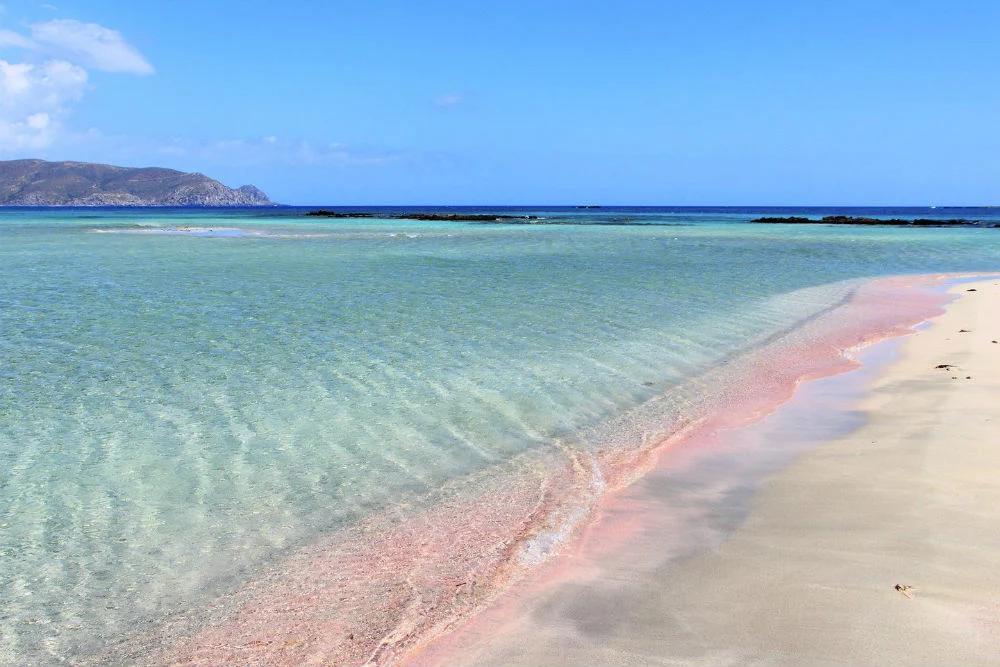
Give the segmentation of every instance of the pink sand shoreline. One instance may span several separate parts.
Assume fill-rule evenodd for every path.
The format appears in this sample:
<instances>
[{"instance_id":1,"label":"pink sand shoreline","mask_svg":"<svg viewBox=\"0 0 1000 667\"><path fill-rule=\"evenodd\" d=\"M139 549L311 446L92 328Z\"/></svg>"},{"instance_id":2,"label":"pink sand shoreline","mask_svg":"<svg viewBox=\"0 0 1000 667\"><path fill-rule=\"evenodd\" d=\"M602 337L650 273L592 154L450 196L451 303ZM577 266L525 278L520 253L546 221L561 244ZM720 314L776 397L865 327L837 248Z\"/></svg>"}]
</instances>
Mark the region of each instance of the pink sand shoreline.
<instances>
[{"instance_id":1,"label":"pink sand shoreline","mask_svg":"<svg viewBox=\"0 0 1000 667\"><path fill-rule=\"evenodd\" d=\"M681 452L712 448L720 433L731 433L755 423L787 403L802 383L843 373L859 366L850 352L907 332L939 311L949 297L930 288L957 276L913 276L873 280L862 285L848 304L704 379L705 384L720 390L710 396L701 417L667 428L618 433L597 454L568 447L562 466L552 471L545 462L526 460L513 473L510 487L484 479L479 493L471 497L443 496L435 505L403 516L391 513L376 517L291 556L286 562L213 605L200 619L179 622L159 635L136 638L112 650L110 656L129 656L133 664L201 666L229 664L270 666L328 664L437 664L459 655L462 638L472 636L497 613L511 615L536 582L569 574L566 564L581 557L583 545L595 543L594 532L616 519L615 540L627 543L652 520L624 506L623 492L663 465L668 453L678 460Z\"/></svg>"},{"instance_id":2,"label":"pink sand shoreline","mask_svg":"<svg viewBox=\"0 0 1000 667\"><path fill-rule=\"evenodd\" d=\"M875 381L891 366L906 334L944 312L940 307L957 297L938 292L937 301L918 298L910 317L896 320L901 329L873 327L849 344L845 344L862 331L840 332L841 354L807 362L786 396L776 386L770 403L747 402L744 410L702 423L677 442L667 442L654 452L655 460L638 481L606 494L571 549L530 575L513 591L450 635L415 650L403 664L409 667L457 664L585 664L660 664L744 663L748 658L733 658L743 649L706 643L701 657L673 650L662 629L649 621L653 614L635 617L632 608L644 609L649 603L645 589L634 587L637 580L655 590L658 573L675 571L679 564L725 545L743 518L720 530L706 527L726 516L720 504L697 510L701 496L726 492L719 484L705 483L678 501L663 490L689 477L693 464L710 453L733 455L748 451L757 456L777 439L786 448L797 440L808 439L809 421L818 411L848 413L870 393ZM843 435L835 430L824 433L821 428L808 445L790 453L792 459ZM605 630L631 617L641 632ZM631 635L630 643L614 645L611 634ZM691 604L677 600L675 614L690 613ZM892 288L912 292L912 285L894 282ZM599 639L604 631L610 632L606 647ZM772 663L758 654L750 662ZM613 592L632 583L631 593ZM782 471L789 463L788 459L770 472ZM956 284L932 279L929 285ZM772 659L783 664L782 653ZM744 498L744 512L751 511Z\"/></svg>"},{"instance_id":3,"label":"pink sand shoreline","mask_svg":"<svg viewBox=\"0 0 1000 667\"><path fill-rule=\"evenodd\" d=\"M795 395L765 415L736 427L694 429L655 453L657 460L639 479L604 496L570 548L517 583L515 589L444 638L417 648L401 663L407 667L459 664L472 646L506 630L512 619L530 615L526 607L540 592L558 584L584 586L607 577L609 571L651 572L673 560L695 557L724 543L745 519L749 509L747 497L774 474L811 449L859 426L845 420L853 404L861 399L873 377L892 363L900 338L891 338L866 346L856 354L860 366L804 382ZM827 413L828 424L810 426L810 434L794 433L805 443L790 445L781 429L816 407L819 402ZM686 488L672 503L653 506L636 497L635 489L651 482L661 486L676 484ZM664 537L656 549L634 549L635 544L651 535ZM739 457L758 459L757 466L733 463ZM775 446L769 439L786 439Z\"/></svg>"}]
</instances>

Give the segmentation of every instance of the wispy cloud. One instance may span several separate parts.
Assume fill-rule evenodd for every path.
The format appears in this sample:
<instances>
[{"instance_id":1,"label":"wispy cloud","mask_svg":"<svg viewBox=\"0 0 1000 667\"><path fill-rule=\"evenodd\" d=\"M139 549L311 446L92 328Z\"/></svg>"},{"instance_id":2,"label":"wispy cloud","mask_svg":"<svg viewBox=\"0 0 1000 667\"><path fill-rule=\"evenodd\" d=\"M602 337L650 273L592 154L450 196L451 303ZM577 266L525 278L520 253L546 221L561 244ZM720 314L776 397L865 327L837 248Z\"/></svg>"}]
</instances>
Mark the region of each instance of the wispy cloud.
<instances>
[{"instance_id":1,"label":"wispy cloud","mask_svg":"<svg viewBox=\"0 0 1000 667\"><path fill-rule=\"evenodd\" d=\"M40 150L52 145L63 133L62 120L86 91L89 79L87 68L105 71L147 75L154 73L153 67L140 52L126 42L119 32L95 24L69 20L56 20L27 26L31 36L0 28L0 48L23 50L23 61L0 59L0 154Z\"/></svg>"},{"instance_id":2,"label":"wispy cloud","mask_svg":"<svg viewBox=\"0 0 1000 667\"><path fill-rule=\"evenodd\" d=\"M274 136L266 136L258 140L220 140L206 143L179 141L172 142L173 149L181 148L188 155L199 160L219 163L238 164L273 164L354 167L383 165L406 159L406 153L385 149L366 147L352 147L340 142L318 143L301 140L284 140Z\"/></svg>"},{"instance_id":3,"label":"wispy cloud","mask_svg":"<svg viewBox=\"0 0 1000 667\"><path fill-rule=\"evenodd\" d=\"M119 32L93 23L85 23L74 20L54 20L46 22L29 25L31 36L31 48L49 55L75 62L91 68L111 72L129 73L143 75L153 74L155 70L145 57L136 49L127 43Z\"/></svg>"},{"instance_id":4,"label":"wispy cloud","mask_svg":"<svg viewBox=\"0 0 1000 667\"><path fill-rule=\"evenodd\" d=\"M102 159L117 160L123 163L132 163L158 155L168 157L170 163L184 170L208 168L212 166L251 166L260 165L313 166L351 168L376 167L410 159L410 153L385 148L361 146L353 147L340 142L318 143L300 140L289 140L270 135L254 139L220 139L212 141L201 141L178 137L165 140L144 140L133 137L102 134L94 129L84 135L66 136L67 142L73 142L78 152L102 155Z\"/></svg>"},{"instance_id":5,"label":"wispy cloud","mask_svg":"<svg viewBox=\"0 0 1000 667\"><path fill-rule=\"evenodd\" d=\"M433 101L434 105L438 107L448 107L458 105L465 101L465 96L455 93L448 93L436 97Z\"/></svg>"},{"instance_id":6,"label":"wispy cloud","mask_svg":"<svg viewBox=\"0 0 1000 667\"><path fill-rule=\"evenodd\" d=\"M6 47L23 48L32 48L34 44L32 40L20 34L10 30L0 29L0 48Z\"/></svg>"}]
</instances>

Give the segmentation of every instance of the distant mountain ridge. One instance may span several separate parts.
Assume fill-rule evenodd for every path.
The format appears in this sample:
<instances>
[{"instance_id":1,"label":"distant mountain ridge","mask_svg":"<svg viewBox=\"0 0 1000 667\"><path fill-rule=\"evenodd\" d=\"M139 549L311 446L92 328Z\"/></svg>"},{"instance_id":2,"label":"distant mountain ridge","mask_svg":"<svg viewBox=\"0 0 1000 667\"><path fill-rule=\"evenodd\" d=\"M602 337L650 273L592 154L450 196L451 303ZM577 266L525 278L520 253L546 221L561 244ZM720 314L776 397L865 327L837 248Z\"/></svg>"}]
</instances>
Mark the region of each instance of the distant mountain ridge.
<instances>
[{"instance_id":1,"label":"distant mountain ridge","mask_svg":"<svg viewBox=\"0 0 1000 667\"><path fill-rule=\"evenodd\" d=\"M276 205L262 191L252 185L230 188L200 173L187 173L159 167L136 168L72 161L52 162L34 159L0 161L0 206L271 206Z\"/></svg>"}]
</instances>

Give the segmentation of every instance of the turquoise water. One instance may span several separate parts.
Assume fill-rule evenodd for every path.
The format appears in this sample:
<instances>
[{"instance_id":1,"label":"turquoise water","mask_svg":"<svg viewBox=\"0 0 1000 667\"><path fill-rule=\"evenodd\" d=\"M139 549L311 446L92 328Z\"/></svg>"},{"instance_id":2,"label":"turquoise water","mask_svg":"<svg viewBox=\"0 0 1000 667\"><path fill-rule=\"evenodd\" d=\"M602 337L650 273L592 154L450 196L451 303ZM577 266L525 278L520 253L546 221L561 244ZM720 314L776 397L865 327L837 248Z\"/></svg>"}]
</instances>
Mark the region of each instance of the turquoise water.
<instances>
[{"instance_id":1,"label":"turquoise water","mask_svg":"<svg viewBox=\"0 0 1000 667\"><path fill-rule=\"evenodd\" d=\"M55 664L99 650L105 642L225 591L274 559L341 525L433 490L448 481L501 464L522 451L540 450L656 396L672 394L681 382L844 298L858 278L907 273L1000 269L1000 230L860 228L752 225L750 210L519 210L574 225L506 225L379 220L317 220L294 216L295 211L0 211L0 665ZM989 219L993 209L940 215Z\"/></svg>"}]
</instances>

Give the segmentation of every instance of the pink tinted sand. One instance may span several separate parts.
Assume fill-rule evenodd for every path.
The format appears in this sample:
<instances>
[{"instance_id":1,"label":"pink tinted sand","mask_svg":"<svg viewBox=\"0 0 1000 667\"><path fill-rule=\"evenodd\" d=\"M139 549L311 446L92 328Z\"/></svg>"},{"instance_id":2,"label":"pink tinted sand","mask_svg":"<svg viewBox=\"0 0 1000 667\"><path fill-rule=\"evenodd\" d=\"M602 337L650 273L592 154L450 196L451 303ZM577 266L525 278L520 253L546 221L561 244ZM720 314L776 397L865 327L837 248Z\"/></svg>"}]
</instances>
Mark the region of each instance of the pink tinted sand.
<instances>
[{"instance_id":1,"label":"pink tinted sand","mask_svg":"<svg viewBox=\"0 0 1000 667\"><path fill-rule=\"evenodd\" d=\"M516 550L553 515L553 496L573 496L576 472L572 467L535 476L524 470L503 488L490 488L476 497L440 497L433 508L408 513L404 520L387 513L340 532L288 558L281 565L231 595L216 601L197 625L185 620L186 627L167 628L165 634L176 638L163 650L153 648L163 639L138 637L115 651L114 659L126 657L141 663L198 666L234 665L279 667L284 665L389 664L418 641L437 635L481 605L514 574L518 565Z\"/></svg>"},{"instance_id":2,"label":"pink tinted sand","mask_svg":"<svg viewBox=\"0 0 1000 667\"><path fill-rule=\"evenodd\" d=\"M750 410L719 420L710 419L660 457L657 466L638 483L605 497L573 549L551 562L456 632L411 654L407 667L436 665L717 664L1000 664L1000 580L992 566L1000 551L995 525L1000 489L995 474L1000 455L993 445L991 395L1000 380L1000 283L978 284L977 304L960 303L928 331L865 359L883 365L898 347L905 356L879 373L866 373L852 391L851 378L832 378L808 385L794 400L763 420ZM705 525L726 515L726 502L708 503L708 512L691 518L688 510L706 506L701 496L728 490L710 456L713 451L735 458L748 449L755 458L774 446L800 448L798 461L770 477L743 516L729 517L734 527L713 532ZM865 406L865 425L844 435L809 423L831 408L848 417L852 403ZM670 485L690 481L700 459L715 480L690 486L679 504L667 490ZM926 300L905 287L898 295L926 316L934 314L937 294ZM809 354L810 378L843 368L843 363ZM796 442L818 437L824 446L814 451ZM830 339L845 343L855 335L843 330ZM900 595L895 585L916 586Z\"/></svg>"},{"instance_id":3,"label":"pink tinted sand","mask_svg":"<svg viewBox=\"0 0 1000 667\"><path fill-rule=\"evenodd\" d=\"M883 340L911 332L912 327L939 313L948 296L927 288L942 283L941 276L884 279L865 286L850 303L806 326L805 335L778 341L748 358L727 389L715 395L701 419L658 443L637 462L608 477L620 479L597 504L591 518L568 549L523 579L516 588L447 636L422 646L403 663L409 667L467 664L494 664L511 654L485 652L497 635L529 641L539 614L533 613L538 600L558 587L586 587L591 582L619 577L627 580L638 573L651 572L668 562L714 547L726 537L726 530L716 531L704 528L712 513L721 512L717 504L701 502L691 494L724 494L740 481L726 478L726 470L712 469L713 479L672 503L647 491L649 486L683 479L703 451L729 456L761 448L769 437L775 437L775 427L759 423L789 400L803 382L840 374L858 368L857 355L865 348ZM846 405L815 405L815 397L804 396L799 399L799 412L820 408L846 410ZM573 664L557 654L540 664ZM608 664L599 654L587 654L595 664ZM727 472L737 476L743 472L733 465ZM820 398L829 404L831 396L828 392Z\"/></svg>"},{"instance_id":4,"label":"pink tinted sand","mask_svg":"<svg viewBox=\"0 0 1000 667\"><path fill-rule=\"evenodd\" d=\"M408 659L414 664L457 664L484 635L516 625L523 616L523 602L554 581L585 580L596 572L588 567L651 531L679 537L678 555L685 550L683 532L699 530L700 516L651 512L641 497L628 496L628 487L648 474L667 469L682 470L690 453L718 448L727 435L757 421L788 400L801 382L844 372L857 364L846 352L901 333L939 311L945 295L924 287L942 283L944 276L883 279L866 284L848 302L753 353L705 375L698 410L676 424L646 424L638 431L627 424L594 455L584 448L567 447L560 462L528 456L501 479L488 475L465 485L461 493L445 494L423 509L387 512L332 536L296 554L195 617L178 619L155 636L135 637L108 652L110 659L140 664L202 666L234 664L256 666L395 664ZM648 562L632 562L631 567L650 570L672 556L666 548Z\"/></svg>"}]
</instances>

